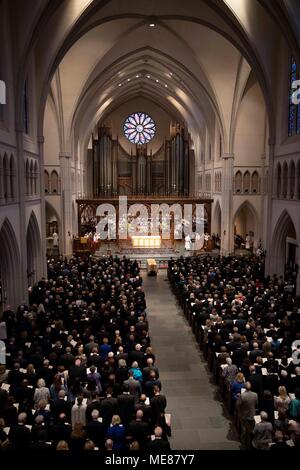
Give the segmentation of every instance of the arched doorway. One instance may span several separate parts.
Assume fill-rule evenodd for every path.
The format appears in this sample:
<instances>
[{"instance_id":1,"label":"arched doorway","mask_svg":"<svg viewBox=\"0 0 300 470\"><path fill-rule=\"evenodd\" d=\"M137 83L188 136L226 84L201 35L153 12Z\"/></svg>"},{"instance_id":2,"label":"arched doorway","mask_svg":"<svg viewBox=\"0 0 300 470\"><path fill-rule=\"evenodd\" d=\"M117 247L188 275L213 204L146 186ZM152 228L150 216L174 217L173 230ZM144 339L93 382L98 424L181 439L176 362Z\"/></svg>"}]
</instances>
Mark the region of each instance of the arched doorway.
<instances>
[{"instance_id":1,"label":"arched doorway","mask_svg":"<svg viewBox=\"0 0 300 470\"><path fill-rule=\"evenodd\" d=\"M45 210L46 227L46 244L47 254L53 256L57 255L61 252L60 246L61 248L61 224L60 219L56 210L47 200L45 205L46 211ZM53 240L54 242L53 235L55 232L58 237L58 247L53 246Z\"/></svg>"},{"instance_id":2,"label":"arched doorway","mask_svg":"<svg viewBox=\"0 0 300 470\"><path fill-rule=\"evenodd\" d=\"M234 228L233 232L236 241L243 240L240 245L236 242L236 248L241 248L245 243L247 235L250 237L250 246L254 248L258 245L259 241L260 235L258 231L258 218L257 213L255 209L252 204L248 201L244 201L241 205L237 210L233 219Z\"/></svg>"},{"instance_id":3,"label":"arched doorway","mask_svg":"<svg viewBox=\"0 0 300 470\"><path fill-rule=\"evenodd\" d=\"M295 227L291 217L288 212L284 210L278 220L273 233L272 243L271 247L272 255L273 272L279 275L283 275L286 267L292 268L297 261L298 255L298 242Z\"/></svg>"},{"instance_id":4,"label":"arched doorway","mask_svg":"<svg viewBox=\"0 0 300 470\"><path fill-rule=\"evenodd\" d=\"M18 245L14 231L8 219L6 218L3 223L0 232L0 268L2 288L2 299L3 307L8 304L14 307L18 305L22 299L20 299L21 292L20 285L20 258Z\"/></svg>"},{"instance_id":5,"label":"arched doorway","mask_svg":"<svg viewBox=\"0 0 300 470\"><path fill-rule=\"evenodd\" d=\"M41 241L40 232L37 220L34 212L32 212L28 223L26 239L27 245L27 267L28 285L33 285L40 278L41 272Z\"/></svg>"},{"instance_id":6,"label":"arched doorway","mask_svg":"<svg viewBox=\"0 0 300 470\"><path fill-rule=\"evenodd\" d=\"M78 223L77 210L75 202L73 200L72 205L72 224L73 234L77 234L78 232Z\"/></svg>"},{"instance_id":7,"label":"arched doorway","mask_svg":"<svg viewBox=\"0 0 300 470\"><path fill-rule=\"evenodd\" d=\"M219 201L216 201L216 202L213 214L212 227L212 234L216 236L216 239L220 239L221 237L221 215L222 217L221 209Z\"/></svg>"}]
</instances>

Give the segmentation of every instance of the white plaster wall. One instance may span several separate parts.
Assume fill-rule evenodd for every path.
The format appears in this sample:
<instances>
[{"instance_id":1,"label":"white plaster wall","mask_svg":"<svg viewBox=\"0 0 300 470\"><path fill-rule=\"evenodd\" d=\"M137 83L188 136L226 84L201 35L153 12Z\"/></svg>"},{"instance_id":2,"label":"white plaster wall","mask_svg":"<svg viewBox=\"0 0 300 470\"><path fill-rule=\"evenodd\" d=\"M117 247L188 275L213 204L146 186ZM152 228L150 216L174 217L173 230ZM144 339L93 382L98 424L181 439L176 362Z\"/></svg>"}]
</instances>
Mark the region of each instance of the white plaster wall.
<instances>
[{"instance_id":1,"label":"white plaster wall","mask_svg":"<svg viewBox=\"0 0 300 470\"><path fill-rule=\"evenodd\" d=\"M265 107L263 97L258 84L256 83L247 92L242 101L239 109L236 129L234 143L235 165L244 166L254 166L261 165L261 156L264 150L264 139L265 117Z\"/></svg>"},{"instance_id":2,"label":"white plaster wall","mask_svg":"<svg viewBox=\"0 0 300 470\"><path fill-rule=\"evenodd\" d=\"M46 165L53 165L51 166L59 165L59 136L57 126L57 121L54 113L53 108L50 103L48 98L45 110L44 127L44 161Z\"/></svg>"}]
</instances>

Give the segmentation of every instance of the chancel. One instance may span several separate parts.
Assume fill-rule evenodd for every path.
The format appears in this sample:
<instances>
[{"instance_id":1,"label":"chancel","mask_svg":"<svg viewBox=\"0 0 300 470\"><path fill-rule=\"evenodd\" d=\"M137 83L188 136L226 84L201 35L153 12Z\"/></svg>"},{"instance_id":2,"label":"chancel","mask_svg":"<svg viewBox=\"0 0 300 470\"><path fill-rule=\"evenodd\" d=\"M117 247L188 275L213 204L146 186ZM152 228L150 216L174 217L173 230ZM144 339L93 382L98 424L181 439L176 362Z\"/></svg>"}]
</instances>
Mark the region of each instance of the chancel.
<instances>
[{"instance_id":1,"label":"chancel","mask_svg":"<svg viewBox=\"0 0 300 470\"><path fill-rule=\"evenodd\" d=\"M136 235L131 237L133 247L148 248L159 248L161 245L161 237L159 236L140 236Z\"/></svg>"},{"instance_id":2,"label":"chancel","mask_svg":"<svg viewBox=\"0 0 300 470\"><path fill-rule=\"evenodd\" d=\"M4 455L25 455L32 451L99 452L99 459L108 453L108 464L142 466L141 455L153 455L153 462L170 463L171 450L300 450L300 283L299 260L300 228L300 8L297 0L166 0L162 1L36 0L1 0L0 9L0 466Z\"/></svg>"}]
</instances>

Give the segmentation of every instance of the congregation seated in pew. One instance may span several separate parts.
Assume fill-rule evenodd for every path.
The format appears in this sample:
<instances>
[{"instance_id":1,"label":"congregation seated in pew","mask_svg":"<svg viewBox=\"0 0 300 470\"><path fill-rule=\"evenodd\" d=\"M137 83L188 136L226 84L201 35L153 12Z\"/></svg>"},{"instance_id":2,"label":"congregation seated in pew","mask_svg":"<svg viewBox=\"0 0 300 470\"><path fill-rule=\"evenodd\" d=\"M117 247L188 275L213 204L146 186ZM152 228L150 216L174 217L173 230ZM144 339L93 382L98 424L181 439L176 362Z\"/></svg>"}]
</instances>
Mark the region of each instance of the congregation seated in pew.
<instances>
[{"instance_id":1,"label":"congregation seated in pew","mask_svg":"<svg viewBox=\"0 0 300 470\"><path fill-rule=\"evenodd\" d=\"M245 447L259 449L270 448L299 447L300 403L300 299L285 289L290 279L265 276L263 255L249 258L235 256L217 257L207 256L180 258L169 262L168 277L198 340L229 409L233 415L237 430ZM277 430L283 432L283 436L276 434Z\"/></svg>"},{"instance_id":2,"label":"congregation seated in pew","mask_svg":"<svg viewBox=\"0 0 300 470\"><path fill-rule=\"evenodd\" d=\"M2 313L7 335L6 346L7 365L0 368L0 449L17 450L68 450L72 452L87 450L110 450L124 452L131 449L142 450L158 448L171 448L167 439L171 436L170 417L165 413L167 401L161 390L158 367L149 336L145 294L138 264L126 258L106 258L96 261L91 258L74 257L68 261L62 258L48 261L48 280L42 279L29 290L30 305L20 305L15 312L9 307Z\"/></svg>"}]
</instances>

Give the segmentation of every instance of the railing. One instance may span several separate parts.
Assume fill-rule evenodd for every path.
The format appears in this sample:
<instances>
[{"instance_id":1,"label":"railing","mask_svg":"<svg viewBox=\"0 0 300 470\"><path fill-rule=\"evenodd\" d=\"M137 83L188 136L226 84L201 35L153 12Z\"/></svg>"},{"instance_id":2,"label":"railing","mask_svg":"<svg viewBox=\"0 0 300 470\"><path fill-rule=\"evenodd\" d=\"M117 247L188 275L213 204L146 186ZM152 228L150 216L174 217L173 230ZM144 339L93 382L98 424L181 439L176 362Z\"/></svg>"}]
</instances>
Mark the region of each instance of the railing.
<instances>
[{"instance_id":1,"label":"railing","mask_svg":"<svg viewBox=\"0 0 300 470\"><path fill-rule=\"evenodd\" d=\"M187 195L178 193L166 194L155 193L145 194L137 193L126 195L118 194L114 193L110 194L102 194L97 196L93 194L87 193L78 193L76 200L110 200L114 199L118 200L119 196L126 196L128 200L145 200L145 201L154 199L161 200L166 199L164 200L177 199L183 200L200 199L208 199L206 200L212 199L211 192L195 192Z\"/></svg>"}]
</instances>

